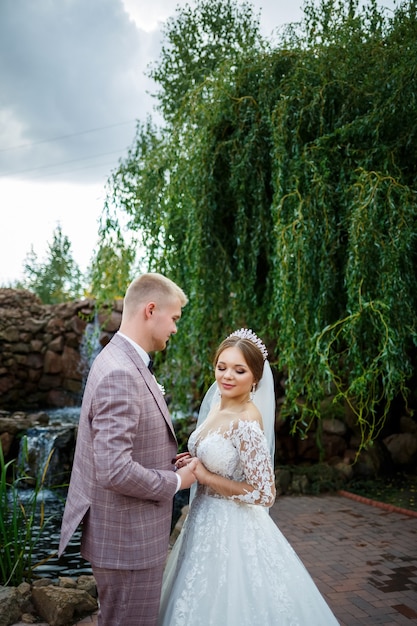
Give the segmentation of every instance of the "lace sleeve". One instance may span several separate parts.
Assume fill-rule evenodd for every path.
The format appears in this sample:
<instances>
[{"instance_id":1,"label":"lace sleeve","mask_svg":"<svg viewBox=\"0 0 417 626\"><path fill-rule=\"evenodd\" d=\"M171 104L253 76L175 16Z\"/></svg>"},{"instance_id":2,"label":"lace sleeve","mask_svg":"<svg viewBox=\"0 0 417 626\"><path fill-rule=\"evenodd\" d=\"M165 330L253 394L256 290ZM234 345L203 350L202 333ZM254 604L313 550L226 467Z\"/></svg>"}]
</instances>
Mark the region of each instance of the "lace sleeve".
<instances>
[{"instance_id":1,"label":"lace sleeve","mask_svg":"<svg viewBox=\"0 0 417 626\"><path fill-rule=\"evenodd\" d=\"M232 496L232 499L236 499L251 504L256 504L271 508L275 500L274 477L274 471L272 466L270 454L265 436L261 428L257 422L240 420L233 430L232 436L232 440L236 448L239 452L241 465L244 476L244 480L255 489L251 492L247 492L243 495Z\"/></svg>"}]
</instances>

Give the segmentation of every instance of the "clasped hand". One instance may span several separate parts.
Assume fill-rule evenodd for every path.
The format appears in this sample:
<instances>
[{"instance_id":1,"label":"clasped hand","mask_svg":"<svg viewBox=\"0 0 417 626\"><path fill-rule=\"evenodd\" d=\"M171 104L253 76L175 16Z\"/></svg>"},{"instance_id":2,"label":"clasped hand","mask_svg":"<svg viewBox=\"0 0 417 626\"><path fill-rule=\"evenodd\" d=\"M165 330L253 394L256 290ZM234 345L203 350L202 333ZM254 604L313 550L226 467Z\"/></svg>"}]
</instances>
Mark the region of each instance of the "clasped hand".
<instances>
[{"instance_id":1,"label":"clasped hand","mask_svg":"<svg viewBox=\"0 0 417 626\"><path fill-rule=\"evenodd\" d=\"M175 468L180 474L183 488L185 488L183 480L191 478L190 474L193 476L189 486L197 480L202 484L205 484L205 480L210 473L196 457L192 457L188 452L184 452L177 455L175 459Z\"/></svg>"}]
</instances>

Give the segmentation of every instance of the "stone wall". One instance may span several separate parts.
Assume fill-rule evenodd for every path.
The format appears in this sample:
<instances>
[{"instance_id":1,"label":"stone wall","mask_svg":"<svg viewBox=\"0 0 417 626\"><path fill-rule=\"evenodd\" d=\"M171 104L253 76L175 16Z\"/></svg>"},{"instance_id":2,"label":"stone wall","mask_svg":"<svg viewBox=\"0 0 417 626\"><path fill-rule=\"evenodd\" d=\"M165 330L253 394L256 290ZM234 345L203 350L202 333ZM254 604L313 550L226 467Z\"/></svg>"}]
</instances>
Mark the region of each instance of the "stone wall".
<instances>
[{"instance_id":1,"label":"stone wall","mask_svg":"<svg viewBox=\"0 0 417 626\"><path fill-rule=\"evenodd\" d=\"M80 405L83 388L83 378L90 365L83 360L82 347L88 325L92 322L95 312L95 302L87 299L56 305L43 305L35 295L25 290L0 289L0 416L8 423L14 419L19 424L19 412L37 412L51 408L71 407ZM355 468L361 468L361 473L380 473L383 468L398 467L415 469L417 462L417 421L414 415L397 415L391 427L381 434L378 441L357 459L357 451L360 444L360 433L354 418L347 410L336 416L333 412L332 398L328 398L322 412L322 447L324 451L324 460L336 466L341 461L349 467L356 459ZM282 419L278 410L276 426L276 461L282 465L317 464L321 457L315 432L309 432L306 438L293 437L290 433L288 421ZM118 300L109 308L101 311L97 317L97 328L101 328L98 340L101 347L105 345L120 326L123 300ZM275 386L279 392L278 409L283 398L285 385L278 379ZM15 436L8 427L0 430L2 440L8 432L12 441ZM3 440L3 450L7 442Z\"/></svg>"},{"instance_id":2,"label":"stone wall","mask_svg":"<svg viewBox=\"0 0 417 626\"><path fill-rule=\"evenodd\" d=\"M4 288L0 290L0 409L26 409L53 408L68 406L75 406L80 403L83 380L86 368L81 348L87 325L94 319L94 301L87 299L55 305L43 305L37 297L29 291ZM120 326L122 307L122 300L115 302L112 309L102 310L97 320L102 327L99 339L101 346L105 345Z\"/></svg>"}]
</instances>

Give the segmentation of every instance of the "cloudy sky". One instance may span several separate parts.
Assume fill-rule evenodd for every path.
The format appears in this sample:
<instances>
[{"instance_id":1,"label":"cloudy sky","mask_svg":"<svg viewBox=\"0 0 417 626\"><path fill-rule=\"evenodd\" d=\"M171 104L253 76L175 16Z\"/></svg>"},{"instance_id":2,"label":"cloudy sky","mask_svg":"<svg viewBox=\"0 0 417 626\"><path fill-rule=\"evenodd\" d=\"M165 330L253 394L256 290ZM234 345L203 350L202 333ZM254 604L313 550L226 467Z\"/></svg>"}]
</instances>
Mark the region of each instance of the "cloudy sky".
<instances>
[{"instance_id":1,"label":"cloudy sky","mask_svg":"<svg viewBox=\"0 0 417 626\"><path fill-rule=\"evenodd\" d=\"M106 180L133 140L136 120L145 120L148 114L153 114L152 85L145 75L148 64L159 57L162 22L175 13L176 6L188 4L182 0L0 0L0 205L1 215L0 238L0 287L22 277L23 261L32 246L41 261L58 223L71 242L73 255L83 272L87 267L97 242L97 223L104 202ZM267 35L282 24L301 19L303 0L251 0L260 15L263 32ZM380 0L381 5L392 8L394 0Z\"/></svg>"}]
</instances>

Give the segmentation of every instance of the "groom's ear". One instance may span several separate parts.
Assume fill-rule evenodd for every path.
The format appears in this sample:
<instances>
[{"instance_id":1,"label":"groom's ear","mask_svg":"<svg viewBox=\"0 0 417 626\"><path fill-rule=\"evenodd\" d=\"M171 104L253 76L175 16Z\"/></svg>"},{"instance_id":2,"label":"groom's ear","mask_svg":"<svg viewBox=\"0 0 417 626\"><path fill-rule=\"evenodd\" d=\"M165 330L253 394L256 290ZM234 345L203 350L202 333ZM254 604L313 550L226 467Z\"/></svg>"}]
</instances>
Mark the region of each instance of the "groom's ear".
<instances>
[{"instance_id":1,"label":"groom's ear","mask_svg":"<svg viewBox=\"0 0 417 626\"><path fill-rule=\"evenodd\" d=\"M156 307L156 306L155 302L150 302L146 305L145 310L145 315L146 319L147 319L151 318Z\"/></svg>"}]
</instances>

